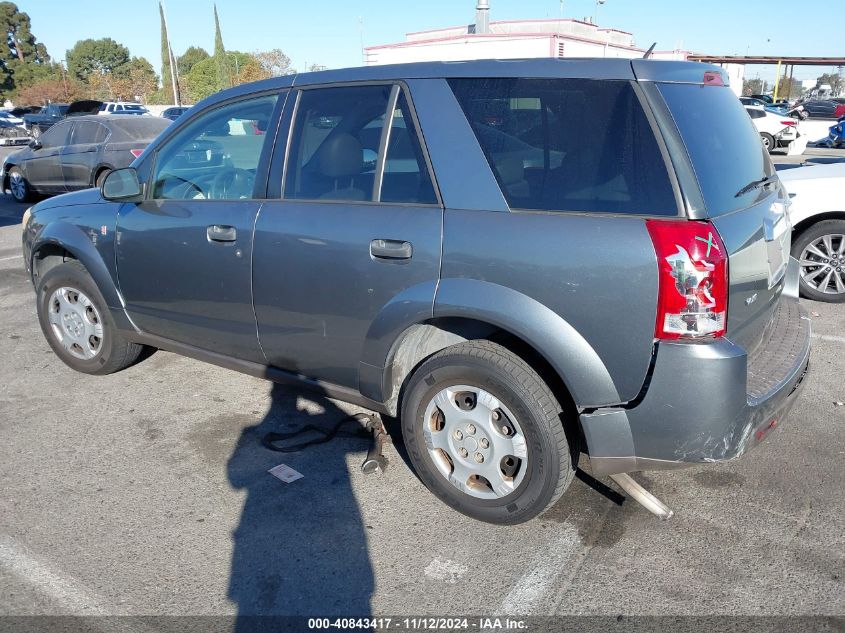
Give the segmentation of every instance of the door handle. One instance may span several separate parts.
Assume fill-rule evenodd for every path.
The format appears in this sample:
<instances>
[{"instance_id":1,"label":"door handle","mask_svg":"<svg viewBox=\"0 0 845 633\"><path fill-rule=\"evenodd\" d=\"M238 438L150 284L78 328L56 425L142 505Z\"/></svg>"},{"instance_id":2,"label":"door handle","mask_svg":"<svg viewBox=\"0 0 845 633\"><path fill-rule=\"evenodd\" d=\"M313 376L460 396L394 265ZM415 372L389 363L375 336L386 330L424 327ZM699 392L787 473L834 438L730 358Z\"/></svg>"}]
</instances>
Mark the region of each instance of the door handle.
<instances>
[{"instance_id":1,"label":"door handle","mask_svg":"<svg viewBox=\"0 0 845 633\"><path fill-rule=\"evenodd\" d=\"M237 237L236 227L224 225L211 225L207 227L207 236L209 241L218 242L234 242Z\"/></svg>"},{"instance_id":2,"label":"door handle","mask_svg":"<svg viewBox=\"0 0 845 633\"><path fill-rule=\"evenodd\" d=\"M413 248L411 243L406 241L378 239L375 239L370 242L370 252L371 256L378 259L399 260L406 260L411 258L413 253Z\"/></svg>"}]
</instances>

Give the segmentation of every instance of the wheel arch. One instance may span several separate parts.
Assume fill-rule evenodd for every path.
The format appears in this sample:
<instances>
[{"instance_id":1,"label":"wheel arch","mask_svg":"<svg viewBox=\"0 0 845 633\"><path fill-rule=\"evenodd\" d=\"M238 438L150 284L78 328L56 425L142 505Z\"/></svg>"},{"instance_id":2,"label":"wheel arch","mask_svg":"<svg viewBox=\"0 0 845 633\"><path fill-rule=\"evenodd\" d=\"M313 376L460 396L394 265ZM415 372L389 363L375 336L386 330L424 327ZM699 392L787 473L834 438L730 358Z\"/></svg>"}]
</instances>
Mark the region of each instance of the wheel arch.
<instances>
[{"instance_id":1,"label":"wheel arch","mask_svg":"<svg viewBox=\"0 0 845 633\"><path fill-rule=\"evenodd\" d=\"M386 328L376 320L370 331L391 329L394 333L385 347L385 336L368 338L359 375L359 388L365 396L384 403L391 412L395 413L402 386L415 367L433 353L459 342L477 339L489 339L499 343L525 360L548 382L555 382L556 396L582 408L619 403L619 395L607 369L596 352L578 332L561 317L535 300L511 289L493 283L464 279L441 280L433 311L428 314L417 312L417 318L409 318L399 327ZM403 316L414 316L412 312L406 311ZM380 340L382 345L374 345L373 340Z\"/></svg>"},{"instance_id":2,"label":"wheel arch","mask_svg":"<svg viewBox=\"0 0 845 633\"><path fill-rule=\"evenodd\" d=\"M827 220L845 220L845 211L826 211L808 216L796 224L793 228L793 242L803 234L807 230L814 225Z\"/></svg>"},{"instance_id":3,"label":"wheel arch","mask_svg":"<svg viewBox=\"0 0 845 633\"><path fill-rule=\"evenodd\" d=\"M39 278L52 268L69 260L76 260L83 266L99 289L119 328L123 329L134 330L125 312L122 299L111 275L100 253L93 245L91 239L80 227L64 222L52 222L43 228L33 244L31 250L29 268L33 283L37 284Z\"/></svg>"},{"instance_id":4,"label":"wheel arch","mask_svg":"<svg viewBox=\"0 0 845 633\"><path fill-rule=\"evenodd\" d=\"M91 175L90 183L88 184L95 188L97 180L102 173L106 171L114 171L115 167L108 163L100 163L92 170Z\"/></svg>"}]
</instances>

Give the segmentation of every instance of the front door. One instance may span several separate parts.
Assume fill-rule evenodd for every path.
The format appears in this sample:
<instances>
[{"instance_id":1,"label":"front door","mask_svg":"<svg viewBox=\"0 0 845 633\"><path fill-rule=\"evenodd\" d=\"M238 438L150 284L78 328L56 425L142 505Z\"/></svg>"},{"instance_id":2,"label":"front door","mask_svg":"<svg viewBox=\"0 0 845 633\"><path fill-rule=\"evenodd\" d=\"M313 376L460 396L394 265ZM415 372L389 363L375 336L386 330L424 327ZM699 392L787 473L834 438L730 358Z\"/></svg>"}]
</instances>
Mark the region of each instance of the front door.
<instances>
[{"instance_id":1,"label":"front door","mask_svg":"<svg viewBox=\"0 0 845 633\"><path fill-rule=\"evenodd\" d=\"M136 325L145 332L207 350L247 360L264 361L257 340L251 292L251 256L254 221L262 202L264 174L270 155L272 135L264 134L280 106L278 92L231 102L205 113L170 137L149 159L155 161L146 185L146 200L138 204L124 204L119 211L117 249L118 278L128 313Z\"/></svg>"},{"instance_id":2,"label":"front door","mask_svg":"<svg viewBox=\"0 0 845 633\"><path fill-rule=\"evenodd\" d=\"M270 365L345 387L358 388L358 366L370 326L387 304L401 296L412 296L419 306L432 303L439 273L442 214L405 93L398 85L376 85L305 89L299 93L289 146L282 199L267 200L257 219L254 252L254 301L261 345Z\"/></svg>"}]
</instances>

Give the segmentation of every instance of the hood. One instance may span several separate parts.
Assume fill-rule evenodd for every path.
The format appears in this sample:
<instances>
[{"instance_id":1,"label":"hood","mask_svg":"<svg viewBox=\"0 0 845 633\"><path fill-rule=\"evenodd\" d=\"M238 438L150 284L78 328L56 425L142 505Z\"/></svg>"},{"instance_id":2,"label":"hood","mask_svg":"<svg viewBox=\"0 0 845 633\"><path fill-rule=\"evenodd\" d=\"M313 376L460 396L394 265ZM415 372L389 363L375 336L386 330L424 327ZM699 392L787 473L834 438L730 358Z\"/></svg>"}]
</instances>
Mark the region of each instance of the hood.
<instances>
[{"instance_id":1,"label":"hood","mask_svg":"<svg viewBox=\"0 0 845 633\"><path fill-rule=\"evenodd\" d=\"M66 116L75 116L91 114L97 114L104 103L98 100L79 100L71 103L67 109Z\"/></svg>"},{"instance_id":2,"label":"hood","mask_svg":"<svg viewBox=\"0 0 845 633\"><path fill-rule=\"evenodd\" d=\"M789 183L800 181L820 179L845 178L845 163L834 163L830 164L812 164L785 170L778 172L778 176L783 183L789 188Z\"/></svg>"},{"instance_id":3,"label":"hood","mask_svg":"<svg viewBox=\"0 0 845 633\"><path fill-rule=\"evenodd\" d=\"M106 203L101 196L99 189L93 188L60 195L38 202L32 209L33 213L50 209L83 205L88 205Z\"/></svg>"}]
</instances>

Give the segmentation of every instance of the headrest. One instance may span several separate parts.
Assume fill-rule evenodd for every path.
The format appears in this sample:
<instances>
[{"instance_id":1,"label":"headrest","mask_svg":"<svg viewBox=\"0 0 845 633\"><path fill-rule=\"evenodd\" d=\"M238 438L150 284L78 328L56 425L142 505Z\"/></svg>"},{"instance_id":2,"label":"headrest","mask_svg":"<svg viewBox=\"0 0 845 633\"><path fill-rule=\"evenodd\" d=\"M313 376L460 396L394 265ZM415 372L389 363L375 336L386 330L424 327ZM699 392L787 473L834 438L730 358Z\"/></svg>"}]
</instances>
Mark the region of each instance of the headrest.
<instances>
[{"instance_id":1,"label":"headrest","mask_svg":"<svg viewBox=\"0 0 845 633\"><path fill-rule=\"evenodd\" d=\"M338 178L359 175L363 170L363 150L362 145L358 139L347 133L338 133L328 138L321 146L319 159L320 171L325 175L331 178Z\"/></svg>"},{"instance_id":2,"label":"headrest","mask_svg":"<svg viewBox=\"0 0 845 633\"><path fill-rule=\"evenodd\" d=\"M508 185L524 181L524 165L521 159L511 157L507 157L496 162L496 166L503 185Z\"/></svg>"}]
</instances>

